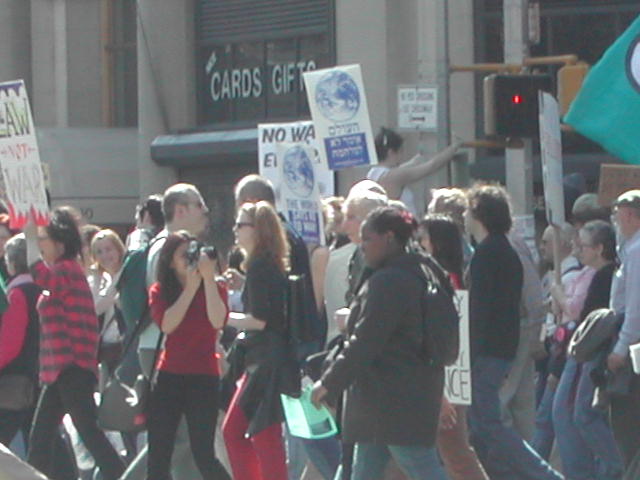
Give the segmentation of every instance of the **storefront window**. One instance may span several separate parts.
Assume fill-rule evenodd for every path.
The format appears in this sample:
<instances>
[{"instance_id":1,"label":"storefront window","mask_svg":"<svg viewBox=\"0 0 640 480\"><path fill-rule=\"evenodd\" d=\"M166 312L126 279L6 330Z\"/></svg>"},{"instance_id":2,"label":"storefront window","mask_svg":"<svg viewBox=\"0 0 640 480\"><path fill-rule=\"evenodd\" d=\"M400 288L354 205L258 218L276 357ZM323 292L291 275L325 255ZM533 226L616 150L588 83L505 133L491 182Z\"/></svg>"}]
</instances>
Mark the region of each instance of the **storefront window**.
<instances>
[{"instance_id":1,"label":"storefront window","mask_svg":"<svg viewBox=\"0 0 640 480\"><path fill-rule=\"evenodd\" d=\"M551 0L544 0L540 2L541 8L541 40L539 44L530 46L530 56L540 56L574 54L591 65L595 64L606 50L640 13L640 6L637 1L624 0L610 1L605 8L600 1L585 0L580 2ZM502 0L476 0L479 22L478 31L482 32L477 57L477 62L502 62L504 57L503 52L503 33ZM565 153L590 153L603 151L599 146L576 134L563 135L563 145ZM537 67L542 73L548 73L555 79L559 66ZM479 135L483 130L483 120L481 112L477 118ZM478 75L477 91L482 95L481 79Z\"/></svg>"},{"instance_id":2,"label":"storefront window","mask_svg":"<svg viewBox=\"0 0 640 480\"><path fill-rule=\"evenodd\" d=\"M201 124L231 123L229 122L247 123L265 120L278 120L295 119L309 114L303 79L303 72L333 65L329 39L325 33L306 37L281 39L268 41L249 42L202 48L198 67L200 76L200 107L199 116Z\"/></svg>"},{"instance_id":3,"label":"storefront window","mask_svg":"<svg viewBox=\"0 0 640 480\"><path fill-rule=\"evenodd\" d=\"M104 95L106 96L104 117L105 125L119 127L129 127L136 126L138 122L137 67L137 13L135 0L113 0L105 2L104 13L108 18L109 29L103 33L104 43L105 73Z\"/></svg>"}]
</instances>

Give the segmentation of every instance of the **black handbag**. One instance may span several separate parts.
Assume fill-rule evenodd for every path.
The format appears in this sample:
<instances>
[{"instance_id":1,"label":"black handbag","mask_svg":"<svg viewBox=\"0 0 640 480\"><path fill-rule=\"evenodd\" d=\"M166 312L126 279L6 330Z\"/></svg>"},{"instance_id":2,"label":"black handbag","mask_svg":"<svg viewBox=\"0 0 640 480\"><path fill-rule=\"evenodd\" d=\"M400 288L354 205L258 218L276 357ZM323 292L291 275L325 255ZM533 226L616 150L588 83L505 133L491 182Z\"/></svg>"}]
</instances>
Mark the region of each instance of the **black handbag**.
<instances>
[{"instance_id":1,"label":"black handbag","mask_svg":"<svg viewBox=\"0 0 640 480\"><path fill-rule=\"evenodd\" d=\"M36 394L36 387L33 380L26 375L14 374L6 374L0 376L0 409L15 411L24 410L34 405Z\"/></svg>"},{"instance_id":2,"label":"black handbag","mask_svg":"<svg viewBox=\"0 0 640 480\"><path fill-rule=\"evenodd\" d=\"M102 429L123 432L139 432L146 429L147 419L147 405L156 368L157 359L165 335L161 334L156 345L152 367L149 377L139 374L132 388L120 379L119 374L120 366L116 368L113 374L106 384L101 395L101 400L98 409L98 424ZM140 321L134 332L129 339L123 353L122 358L126 356L144 323Z\"/></svg>"},{"instance_id":3,"label":"black handbag","mask_svg":"<svg viewBox=\"0 0 640 480\"><path fill-rule=\"evenodd\" d=\"M588 314L584 320L575 331L569 343L568 350L569 355L573 356L577 362L585 362L593 359L599 351L607 345L615 336L618 332L622 324L623 316L617 314L611 309L602 308L595 310Z\"/></svg>"}]
</instances>

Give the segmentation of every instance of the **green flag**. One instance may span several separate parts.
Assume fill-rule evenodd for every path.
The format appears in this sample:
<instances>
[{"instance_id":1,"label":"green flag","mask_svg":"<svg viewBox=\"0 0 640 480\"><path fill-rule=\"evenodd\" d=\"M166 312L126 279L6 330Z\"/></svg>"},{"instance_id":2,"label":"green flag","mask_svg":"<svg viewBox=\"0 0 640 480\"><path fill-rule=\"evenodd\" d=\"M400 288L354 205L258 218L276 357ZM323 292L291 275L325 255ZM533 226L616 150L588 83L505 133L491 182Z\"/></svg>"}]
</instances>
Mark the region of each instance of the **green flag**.
<instances>
[{"instance_id":1,"label":"green flag","mask_svg":"<svg viewBox=\"0 0 640 480\"><path fill-rule=\"evenodd\" d=\"M564 120L584 136L598 143L609 152L628 163L640 164L640 15L606 52L600 60L590 71Z\"/></svg>"}]
</instances>

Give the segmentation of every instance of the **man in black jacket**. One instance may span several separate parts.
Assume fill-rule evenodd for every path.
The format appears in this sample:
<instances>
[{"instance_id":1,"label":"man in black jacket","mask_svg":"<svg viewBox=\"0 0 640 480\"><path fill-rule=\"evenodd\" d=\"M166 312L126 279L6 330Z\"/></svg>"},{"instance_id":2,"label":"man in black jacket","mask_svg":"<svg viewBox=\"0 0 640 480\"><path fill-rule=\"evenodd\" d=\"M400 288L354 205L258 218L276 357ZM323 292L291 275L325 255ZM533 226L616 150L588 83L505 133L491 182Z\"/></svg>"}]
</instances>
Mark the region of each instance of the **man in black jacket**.
<instances>
[{"instance_id":1,"label":"man in black jacket","mask_svg":"<svg viewBox=\"0 0 640 480\"><path fill-rule=\"evenodd\" d=\"M468 194L469 207L465 215L467 230L475 239L477 246L470 265L470 300L469 305L472 364L472 402L470 417L472 439L477 452L487 472L493 480L522 478L531 479L558 479L564 478L541 459L515 431L501 422L499 391L512 366L518 345L520 320L519 308L523 279L523 268L517 255L506 236L512 226L512 222L507 194L501 187L488 185L474 186Z\"/></svg>"}]
</instances>

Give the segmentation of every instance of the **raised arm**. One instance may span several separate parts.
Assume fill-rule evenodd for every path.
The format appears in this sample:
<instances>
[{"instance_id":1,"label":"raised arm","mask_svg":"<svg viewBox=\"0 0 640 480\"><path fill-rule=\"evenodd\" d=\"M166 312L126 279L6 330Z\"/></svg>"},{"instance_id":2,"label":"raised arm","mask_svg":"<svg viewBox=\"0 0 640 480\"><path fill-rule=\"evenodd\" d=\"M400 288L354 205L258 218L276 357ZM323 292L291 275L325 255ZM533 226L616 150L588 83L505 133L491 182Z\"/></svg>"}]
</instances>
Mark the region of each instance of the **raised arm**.
<instances>
[{"instance_id":1,"label":"raised arm","mask_svg":"<svg viewBox=\"0 0 640 480\"><path fill-rule=\"evenodd\" d=\"M407 185L422 179L437 171L454 158L455 154L462 144L461 139L456 139L452 144L427 161L420 162L421 155L417 155L407 162L392 169L380 179L380 184L387 189L390 193L399 192Z\"/></svg>"}]
</instances>

